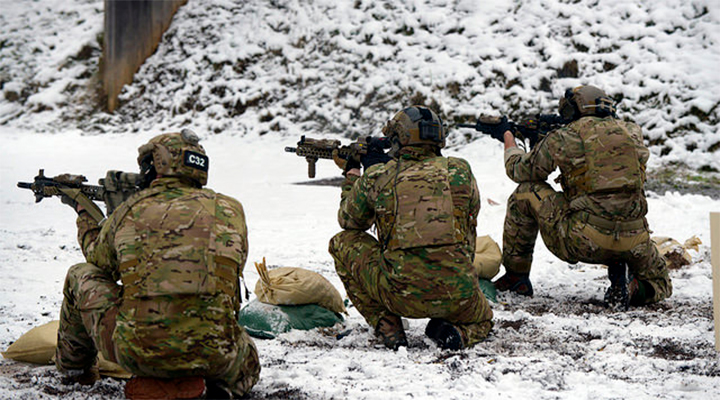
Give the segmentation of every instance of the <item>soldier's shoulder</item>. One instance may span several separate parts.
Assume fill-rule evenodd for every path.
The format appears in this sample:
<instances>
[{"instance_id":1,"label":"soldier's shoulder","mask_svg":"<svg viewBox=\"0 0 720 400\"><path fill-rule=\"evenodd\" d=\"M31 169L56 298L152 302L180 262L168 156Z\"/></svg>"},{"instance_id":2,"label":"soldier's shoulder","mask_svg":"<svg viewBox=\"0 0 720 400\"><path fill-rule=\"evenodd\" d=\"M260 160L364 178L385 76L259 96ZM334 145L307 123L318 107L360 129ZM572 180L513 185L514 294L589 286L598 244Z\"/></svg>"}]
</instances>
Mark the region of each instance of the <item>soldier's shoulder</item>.
<instances>
[{"instance_id":1,"label":"soldier's shoulder","mask_svg":"<svg viewBox=\"0 0 720 400\"><path fill-rule=\"evenodd\" d=\"M213 191L212 193L216 196L218 203L227 206L233 207L242 208L242 206L241 202L237 199L231 196L222 193L218 193Z\"/></svg>"},{"instance_id":2,"label":"soldier's shoulder","mask_svg":"<svg viewBox=\"0 0 720 400\"><path fill-rule=\"evenodd\" d=\"M395 170L397 163L394 159L387 162L374 165L366 169L362 177L367 180L368 179L377 179L382 176L387 174L391 171Z\"/></svg>"},{"instance_id":3,"label":"soldier's shoulder","mask_svg":"<svg viewBox=\"0 0 720 400\"><path fill-rule=\"evenodd\" d=\"M471 167L469 163L466 159L458 157L448 156L447 158L449 167L453 167L459 169L471 169Z\"/></svg>"}]
</instances>

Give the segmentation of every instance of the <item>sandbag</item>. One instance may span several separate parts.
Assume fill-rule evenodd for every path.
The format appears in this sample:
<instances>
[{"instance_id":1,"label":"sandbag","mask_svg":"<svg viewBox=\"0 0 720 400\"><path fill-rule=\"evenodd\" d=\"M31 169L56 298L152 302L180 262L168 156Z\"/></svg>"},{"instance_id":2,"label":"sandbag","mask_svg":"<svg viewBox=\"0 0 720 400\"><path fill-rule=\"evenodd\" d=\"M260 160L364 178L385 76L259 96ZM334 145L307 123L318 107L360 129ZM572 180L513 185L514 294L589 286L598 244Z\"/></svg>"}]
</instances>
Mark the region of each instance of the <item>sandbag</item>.
<instances>
[{"instance_id":1,"label":"sandbag","mask_svg":"<svg viewBox=\"0 0 720 400\"><path fill-rule=\"evenodd\" d=\"M260 302L276 305L298 305L315 304L336 313L347 312L341 296L337 290L328 280L318 273L301 268L289 267L280 267L268 271L264 257L263 262L254 264L260 276L255 288L255 294Z\"/></svg>"},{"instance_id":2,"label":"sandbag","mask_svg":"<svg viewBox=\"0 0 720 400\"><path fill-rule=\"evenodd\" d=\"M2 354L4 358L18 361L44 365L53 364L57 342L57 333L59 325L59 321L55 320L40 326L35 327L23 335L7 348ZM133 375L123 369L118 365L105 359L100 352L98 354L98 359L100 374L104 376L108 376L118 378L128 379Z\"/></svg>"},{"instance_id":3,"label":"sandbag","mask_svg":"<svg viewBox=\"0 0 720 400\"><path fill-rule=\"evenodd\" d=\"M293 329L306 330L322 327L330 327L345 320L341 314L332 311L315 304L297 305L276 305L264 303L254 299L239 312L238 323L243 326L251 336L264 339L271 339L282 333L287 332Z\"/></svg>"},{"instance_id":4,"label":"sandbag","mask_svg":"<svg viewBox=\"0 0 720 400\"><path fill-rule=\"evenodd\" d=\"M56 320L34 328L24 334L8 347L2 354L4 358L19 361L37 364L49 364L55 354L57 339L57 333L60 322Z\"/></svg>"},{"instance_id":5,"label":"sandbag","mask_svg":"<svg viewBox=\"0 0 720 400\"><path fill-rule=\"evenodd\" d=\"M494 303L497 303L497 291L495 287L493 282L487 279L483 279L479 279L479 284L480 288L486 299Z\"/></svg>"},{"instance_id":6,"label":"sandbag","mask_svg":"<svg viewBox=\"0 0 720 400\"><path fill-rule=\"evenodd\" d=\"M694 236L687 240L681 245L677 240L667 237L651 237L661 255L663 255L666 260L666 264L669 269L678 269L692 262L692 258L688 251L691 249L697 251L699 250L698 246L702 243L698 237Z\"/></svg>"},{"instance_id":7,"label":"sandbag","mask_svg":"<svg viewBox=\"0 0 720 400\"><path fill-rule=\"evenodd\" d=\"M502 259L502 253L498 244L493 239L486 235L487 236L480 236L476 238L476 243L475 256L473 264L479 278L490 280L498 274Z\"/></svg>"}]
</instances>

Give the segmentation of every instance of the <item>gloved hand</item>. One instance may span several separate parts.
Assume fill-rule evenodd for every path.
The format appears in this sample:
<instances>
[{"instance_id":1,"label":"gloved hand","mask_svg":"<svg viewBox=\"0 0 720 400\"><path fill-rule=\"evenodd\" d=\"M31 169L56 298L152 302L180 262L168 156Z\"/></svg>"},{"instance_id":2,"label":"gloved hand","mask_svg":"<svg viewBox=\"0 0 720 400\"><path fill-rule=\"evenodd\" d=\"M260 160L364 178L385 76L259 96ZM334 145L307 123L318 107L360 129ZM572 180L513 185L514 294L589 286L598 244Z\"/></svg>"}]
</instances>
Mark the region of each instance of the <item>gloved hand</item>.
<instances>
[{"instance_id":1,"label":"gloved hand","mask_svg":"<svg viewBox=\"0 0 720 400\"><path fill-rule=\"evenodd\" d=\"M56 182L67 185L72 187L76 187L88 181L84 176L80 175L69 174L64 174L58 175L53 178ZM60 189L60 194L61 202L70 206L76 211L78 210L78 202L74 199L78 192L76 190L68 188L69 189Z\"/></svg>"},{"instance_id":2,"label":"gloved hand","mask_svg":"<svg viewBox=\"0 0 720 400\"><path fill-rule=\"evenodd\" d=\"M374 165L382 163L382 164L386 163L392 159L391 157L384 152L385 148L389 147L386 142L386 139L370 138L372 139L368 139L368 150L366 154L362 155L361 160L360 160L363 167L366 169Z\"/></svg>"},{"instance_id":3,"label":"gloved hand","mask_svg":"<svg viewBox=\"0 0 720 400\"><path fill-rule=\"evenodd\" d=\"M60 197L62 203L68 205L74 209L76 211L78 211L78 202L73 199L73 198L66 194L62 194Z\"/></svg>"},{"instance_id":4,"label":"gloved hand","mask_svg":"<svg viewBox=\"0 0 720 400\"><path fill-rule=\"evenodd\" d=\"M504 133L507 131L512 131L512 128L506 116L503 116L498 124L492 126L490 132L489 132L491 137L504 143Z\"/></svg>"},{"instance_id":5,"label":"gloved hand","mask_svg":"<svg viewBox=\"0 0 720 400\"><path fill-rule=\"evenodd\" d=\"M361 162L357 158L357 156L352 156L345 159L339 156L339 153L337 149L335 149L332 154L334 162L339 168L343 170L343 174L350 170L355 168L360 169L361 167Z\"/></svg>"}]
</instances>

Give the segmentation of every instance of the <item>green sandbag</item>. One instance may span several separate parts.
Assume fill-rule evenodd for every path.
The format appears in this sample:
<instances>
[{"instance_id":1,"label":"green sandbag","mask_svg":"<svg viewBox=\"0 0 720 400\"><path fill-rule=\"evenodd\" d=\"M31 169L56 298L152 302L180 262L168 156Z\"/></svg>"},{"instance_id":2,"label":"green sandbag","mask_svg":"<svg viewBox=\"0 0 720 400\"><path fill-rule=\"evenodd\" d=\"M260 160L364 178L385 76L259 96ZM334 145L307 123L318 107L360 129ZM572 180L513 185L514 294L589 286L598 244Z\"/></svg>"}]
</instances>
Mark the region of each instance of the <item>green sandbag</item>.
<instances>
[{"instance_id":1,"label":"green sandbag","mask_svg":"<svg viewBox=\"0 0 720 400\"><path fill-rule=\"evenodd\" d=\"M292 329L309 330L320 327L329 327L345 320L341 315L315 304L299 305L276 305L264 303L255 299L240 311L238 321L252 337L267 339L271 339L282 333L288 332Z\"/></svg>"},{"instance_id":2,"label":"green sandbag","mask_svg":"<svg viewBox=\"0 0 720 400\"><path fill-rule=\"evenodd\" d=\"M494 285L490 280L484 279L479 279L480 288L483 293L488 300L494 303L498 303L496 297L497 293L496 289Z\"/></svg>"}]
</instances>

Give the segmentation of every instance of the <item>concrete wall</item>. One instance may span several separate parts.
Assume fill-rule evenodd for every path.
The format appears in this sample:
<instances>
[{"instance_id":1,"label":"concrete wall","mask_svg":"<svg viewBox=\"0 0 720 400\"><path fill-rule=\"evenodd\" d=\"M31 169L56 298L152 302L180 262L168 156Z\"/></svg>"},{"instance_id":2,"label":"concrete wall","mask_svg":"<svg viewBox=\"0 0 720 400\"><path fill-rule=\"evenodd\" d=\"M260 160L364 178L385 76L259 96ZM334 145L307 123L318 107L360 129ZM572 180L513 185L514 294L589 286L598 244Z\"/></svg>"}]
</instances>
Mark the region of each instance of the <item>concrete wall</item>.
<instances>
[{"instance_id":1,"label":"concrete wall","mask_svg":"<svg viewBox=\"0 0 720 400\"><path fill-rule=\"evenodd\" d=\"M103 85L107 99L107 106L109 111L113 111L117 105L117 97L124 85L133 81L133 76L148 56L154 52L164 32L169 26L174 14L181 5L185 4L188 0L105 0L105 9L103 63L102 69Z\"/></svg>"}]
</instances>

